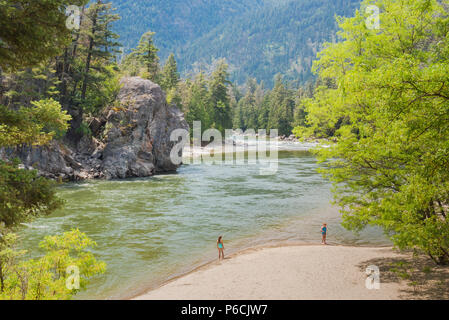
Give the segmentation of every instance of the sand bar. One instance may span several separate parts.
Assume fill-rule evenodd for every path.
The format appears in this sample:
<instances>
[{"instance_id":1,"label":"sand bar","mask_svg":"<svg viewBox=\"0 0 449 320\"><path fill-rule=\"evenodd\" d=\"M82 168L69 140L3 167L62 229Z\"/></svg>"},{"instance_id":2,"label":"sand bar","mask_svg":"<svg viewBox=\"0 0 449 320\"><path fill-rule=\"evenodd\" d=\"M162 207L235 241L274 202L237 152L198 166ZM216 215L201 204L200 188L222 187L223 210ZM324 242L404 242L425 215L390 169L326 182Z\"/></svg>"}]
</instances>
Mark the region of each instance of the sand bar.
<instances>
[{"instance_id":1,"label":"sand bar","mask_svg":"<svg viewBox=\"0 0 449 320\"><path fill-rule=\"evenodd\" d=\"M354 247L314 245L292 245L288 246L254 249L234 255L220 262L215 262L202 267L191 273L173 280L158 288L134 298L138 300L163 300L167 299L180 300L203 300L207 299L218 300L224 299L239 300L249 300L270 299L274 300L331 299L401 299L408 298L407 293L411 290L404 281L391 281L390 276L383 278L383 271L390 262L399 260L407 257L407 255L395 252L390 248ZM380 289L369 290L366 286L366 267L380 264Z\"/></svg>"}]
</instances>

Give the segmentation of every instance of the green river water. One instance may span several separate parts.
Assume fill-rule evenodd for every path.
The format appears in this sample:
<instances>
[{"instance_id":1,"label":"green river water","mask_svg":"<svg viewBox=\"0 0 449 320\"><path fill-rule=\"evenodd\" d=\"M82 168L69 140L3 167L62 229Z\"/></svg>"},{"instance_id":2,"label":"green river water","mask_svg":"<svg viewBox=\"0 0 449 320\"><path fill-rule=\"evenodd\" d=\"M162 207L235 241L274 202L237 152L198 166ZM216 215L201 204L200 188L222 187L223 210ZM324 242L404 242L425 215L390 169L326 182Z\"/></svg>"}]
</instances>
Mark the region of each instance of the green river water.
<instances>
[{"instance_id":1,"label":"green river water","mask_svg":"<svg viewBox=\"0 0 449 320\"><path fill-rule=\"evenodd\" d=\"M314 157L307 152L293 146L279 153L279 169L276 175L260 176L258 166L216 165L183 165L176 174L160 175L151 178L114 181L94 181L77 184L67 184L60 188L59 195L67 201L65 208L47 217L38 219L21 230L22 245L30 250L31 255L39 254L37 246L44 236L56 234L78 228L99 244L93 251L97 258L107 263L107 273L93 279L87 290L77 295L76 299L122 299L134 296L160 284L174 276L180 275L217 258L216 240L219 235L223 235L227 254L255 246L280 243L320 243L320 227L323 222L328 222L329 243L348 245L388 245L389 243L378 229L369 229L356 236L340 227L339 211L330 205L331 198L330 185L316 171L318 166Z\"/></svg>"}]
</instances>

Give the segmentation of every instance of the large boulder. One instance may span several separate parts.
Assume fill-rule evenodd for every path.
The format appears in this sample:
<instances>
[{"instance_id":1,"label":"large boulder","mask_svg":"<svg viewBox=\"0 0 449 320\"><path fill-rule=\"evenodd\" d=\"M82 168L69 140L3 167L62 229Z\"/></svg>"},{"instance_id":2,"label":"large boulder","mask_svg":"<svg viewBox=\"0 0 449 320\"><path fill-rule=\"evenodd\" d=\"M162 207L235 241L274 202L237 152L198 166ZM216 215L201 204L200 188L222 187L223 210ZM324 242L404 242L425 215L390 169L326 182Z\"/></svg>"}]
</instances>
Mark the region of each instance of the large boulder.
<instances>
[{"instance_id":1,"label":"large boulder","mask_svg":"<svg viewBox=\"0 0 449 320\"><path fill-rule=\"evenodd\" d=\"M39 170L40 175L55 179L72 180L82 180L92 178L101 178L112 179L134 177L147 177L159 172L175 171L178 167L170 159L170 154L175 142L170 142L170 136L173 130L182 128L188 130L188 126L181 111L175 106L169 106L166 101L166 97L160 86L150 81L137 77L121 79L122 86L114 106L107 109L99 119L89 119L89 125L94 136L84 136L78 143L76 147L69 147L70 143L66 144L54 140L50 145L41 147L24 147L12 149L0 149L0 159L20 158L26 168Z\"/></svg>"},{"instance_id":2,"label":"large boulder","mask_svg":"<svg viewBox=\"0 0 449 320\"><path fill-rule=\"evenodd\" d=\"M119 93L116 106L109 109L106 116L107 120L104 133L105 139L105 147L103 153L103 161L102 170L106 178L110 179L115 178L140 177L150 176L157 172L172 171L176 170L178 166L173 164L170 158L170 152L175 143L170 141L170 136L173 130L183 128L188 130L188 126L181 112L175 106L168 106L165 95L160 86L150 81L137 77L121 79L122 87Z\"/></svg>"}]
</instances>

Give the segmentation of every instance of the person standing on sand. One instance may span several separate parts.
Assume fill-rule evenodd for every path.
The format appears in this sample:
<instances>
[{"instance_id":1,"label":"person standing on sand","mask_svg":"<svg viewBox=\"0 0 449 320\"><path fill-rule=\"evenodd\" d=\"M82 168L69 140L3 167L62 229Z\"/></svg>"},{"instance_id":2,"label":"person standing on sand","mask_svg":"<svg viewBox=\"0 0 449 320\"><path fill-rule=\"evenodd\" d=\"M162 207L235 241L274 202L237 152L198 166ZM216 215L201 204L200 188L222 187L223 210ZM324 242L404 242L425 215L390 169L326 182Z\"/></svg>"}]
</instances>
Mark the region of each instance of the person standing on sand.
<instances>
[{"instance_id":1,"label":"person standing on sand","mask_svg":"<svg viewBox=\"0 0 449 320\"><path fill-rule=\"evenodd\" d=\"M327 229L327 225L328 224L324 223L321 228L322 238L322 244L328 244L326 243Z\"/></svg>"},{"instance_id":2,"label":"person standing on sand","mask_svg":"<svg viewBox=\"0 0 449 320\"><path fill-rule=\"evenodd\" d=\"M219 260L222 259L224 259L224 247L223 240L222 236L220 236L217 241L217 247L219 255Z\"/></svg>"}]
</instances>

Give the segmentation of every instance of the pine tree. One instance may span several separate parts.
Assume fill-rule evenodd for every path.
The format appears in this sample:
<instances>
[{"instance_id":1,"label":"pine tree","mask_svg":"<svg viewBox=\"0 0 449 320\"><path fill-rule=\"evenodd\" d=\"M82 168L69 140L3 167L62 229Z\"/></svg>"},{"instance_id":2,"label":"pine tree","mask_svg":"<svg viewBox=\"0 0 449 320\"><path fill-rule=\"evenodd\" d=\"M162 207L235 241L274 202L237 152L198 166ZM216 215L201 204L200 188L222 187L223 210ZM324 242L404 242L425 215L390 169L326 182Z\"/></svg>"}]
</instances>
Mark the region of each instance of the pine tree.
<instances>
[{"instance_id":1,"label":"pine tree","mask_svg":"<svg viewBox=\"0 0 449 320\"><path fill-rule=\"evenodd\" d=\"M228 91L228 85L230 84L228 71L228 66L223 59L218 64L216 69L212 74L210 81L209 87L210 91L210 99L212 108L213 124L218 129L223 132L226 129L232 128L232 118L230 106L230 99Z\"/></svg>"},{"instance_id":2,"label":"pine tree","mask_svg":"<svg viewBox=\"0 0 449 320\"><path fill-rule=\"evenodd\" d=\"M88 39L88 47L86 53L86 58L83 83L81 93L81 99L84 104L89 83L98 80L102 73L107 72L103 64L110 63L114 55L120 52L116 49L121 45L116 41L119 37L118 35L111 31L111 23L120 19L118 15L112 13L113 9L111 4L103 4L101 0L97 0L97 3L90 6L87 12L88 29L84 31ZM93 60L95 60L95 70L101 73L91 74L91 65Z\"/></svg>"},{"instance_id":3,"label":"pine tree","mask_svg":"<svg viewBox=\"0 0 449 320\"><path fill-rule=\"evenodd\" d=\"M14 71L23 68L36 66L36 65L61 53L66 45L70 42L70 35L71 31L66 27L66 22L67 18L64 13L64 8L69 5L76 5L81 6L86 4L88 0L54 0L40 1L16 0L14 1L0 1L0 67L5 72Z\"/></svg>"},{"instance_id":4,"label":"pine tree","mask_svg":"<svg viewBox=\"0 0 449 320\"><path fill-rule=\"evenodd\" d=\"M264 129L269 130L268 121L269 121L270 105L270 95L268 92L264 97L260 107L258 115L258 119L259 129Z\"/></svg>"},{"instance_id":5,"label":"pine tree","mask_svg":"<svg viewBox=\"0 0 449 320\"><path fill-rule=\"evenodd\" d=\"M279 135L290 135L292 132L292 123L294 119L293 113L294 107L294 102L292 98L291 92L287 89L284 83L281 75L277 75L275 81L275 86L272 91L270 95L270 110L269 114L268 125L269 129L278 129Z\"/></svg>"},{"instance_id":6,"label":"pine tree","mask_svg":"<svg viewBox=\"0 0 449 320\"><path fill-rule=\"evenodd\" d=\"M237 103L237 105L234 109L233 124L233 128L236 129L240 129L245 130L246 126L245 122L243 106L244 102L245 101L241 100Z\"/></svg>"},{"instance_id":7,"label":"pine tree","mask_svg":"<svg viewBox=\"0 0 449 320\"><path fill-rule=\"evenodd\" d=\"M118 15L113 13L114 9L110 3L105 4L100 0L90 5L87 9L83 11L81 28L73 34L72 43L65 52L66 57L62 58L64 65L62 75L65 82L62 89L61 102L69 111L72 117L71 126L67 135L70 140L76 143L84 134L80 130L85 112L94 113L103 108L110 101L107 91L108 82L114 77L112 67L114 63L114 57L117 53L120 45L116 40L120 37L112 31L112 23L120 19Z\"/></svg>"},{"instance_id":8,"label":"pine tree","mask_svg":"<svg viewBox=\"0 0 449 320\"><path fill-rule=\"evenodd\" d=\"M130 59L134 59L143 64L146 70L144 77L154 82L159 82L159 57L157 56L158 48L154 45L153 40L154 32L148 31L142 36L138 45L133 51L131 55Z\"/></svg>"},{"instance_id":9,"label":"pine tree","mask_svg":"<svg viewBox=\"0 0 449 320\"><path fill-rule=\"evenodd\" d=\"M257 81L253 78L248 79L246 86L247 91L243 99L244 105L245 125L245 129L257 129L258 125L256 97Z\"/></svg>"},{"instance_id":10,"label":"pine tree","mask_svg":"<svg viewBox=\"0 0 449 320\"><path fill-rule=\"evenodd\" d=\"M190 88L191 95L190 100L186 114L186 119L192 131L194 121L201 121L202 127L203 132L211 127L213 121L213 117L211 105L209 97L209 92L207 86L207 82L204 73L200 72L196 77Z\"/></svg>"},{"instance_id":11,"label":"pine tree","mask_svg":"<svg viewBox=\"0 0 449 320\"><path fill-rule=\"evenodd\" d=\"M179 73L177 69L177 62L176 62L174 54L172 52L168 58L164 66L162 73L162 88L167 91L171 90L177 87L178 83L179 83L180 77Z\"/></svg>"},{"instance_id":12,"label":"pine tree","mask_svg":"<svg viewBox=\"0 0 449 320\"><path fill-rule=\"evenodd\" d=\"M232 84L232 86L230 92L230 103L232 112L233 126L234 129L239 129L243 128L242 124L243 118L242 109L239 105L241 100L242 100L242 94L236 84Z\"/></svg>"}]
</instances>

